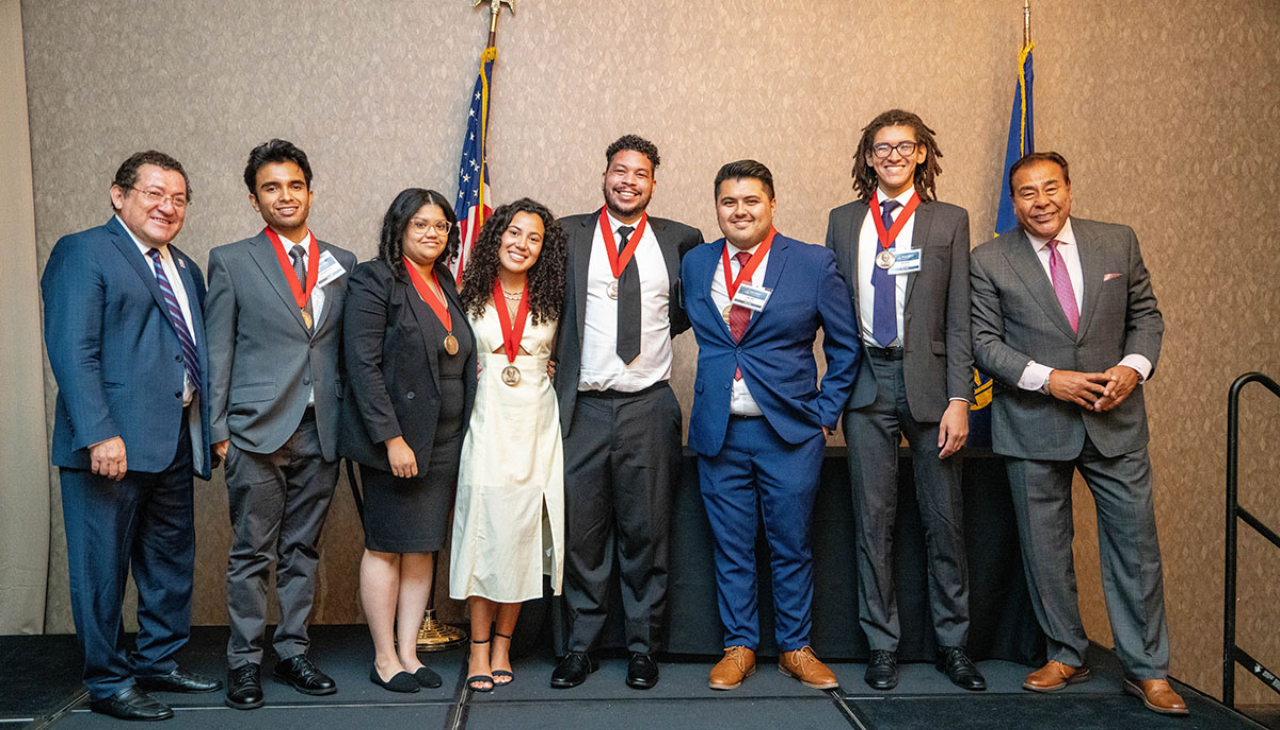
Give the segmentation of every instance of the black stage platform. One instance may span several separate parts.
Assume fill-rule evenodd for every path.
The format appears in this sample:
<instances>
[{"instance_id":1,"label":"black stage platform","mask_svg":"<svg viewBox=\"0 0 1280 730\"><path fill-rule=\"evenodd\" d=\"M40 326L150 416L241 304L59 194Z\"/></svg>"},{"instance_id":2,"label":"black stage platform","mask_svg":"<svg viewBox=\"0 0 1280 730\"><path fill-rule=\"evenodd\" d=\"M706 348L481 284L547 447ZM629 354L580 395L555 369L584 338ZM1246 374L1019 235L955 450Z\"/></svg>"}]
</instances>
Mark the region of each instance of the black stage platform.
<instances>
[{"instance_id":1,"label":"black stage platform","mask_svg":"<svg viewBox=\"0 0 1280 730\"><path fill-rule=\"evenodd\" d=\"M202 695L156 694L176 709L176 717L162 725L166 728L303 730L409 728L457 730L604 729L682 730L686 728L783 729L811 728L996 730L1021 728L1086 730L1171 728L1203 730L1263 727L1176 682L1191 710L1190 718L1165 718L1146 711L1137 700L1122 694L1118 667L1111 653L1095 646L1089 658L1095 679L1052 695L1037 695L1019 689L1028 668L1001 659L979 662L991 689L971 695L952 686L928 664L904 664L898 689L885 693L872 692L863 684L861 663L831 663L841 682L840 691L822 692L807 689L778 673L774 663L762 663L757 674L733 692L713 692L705 685L712 660L687 657L662 663L662 679L655 689L641 693L624 686L626 659L608 657L584 685L572 690L551 690L548 683L555 659L544 649L515 662L516 681L490 694L468 693L464 687L465 653L459 649L422 657L446 679L444 688L407 695L392 694L368 682L371 648L365 626L314 626L312 657L338 681L338 694L311 698L268 680L265 685L267 707L246 713L224 707L221 693ZM89 712L78 683L79 659L72 636L0 637L0 730L7 728L121 728L122 722ZM187 670L224 677L225 627L199 627L179 659Z\"/></svg>"}]
</instances>

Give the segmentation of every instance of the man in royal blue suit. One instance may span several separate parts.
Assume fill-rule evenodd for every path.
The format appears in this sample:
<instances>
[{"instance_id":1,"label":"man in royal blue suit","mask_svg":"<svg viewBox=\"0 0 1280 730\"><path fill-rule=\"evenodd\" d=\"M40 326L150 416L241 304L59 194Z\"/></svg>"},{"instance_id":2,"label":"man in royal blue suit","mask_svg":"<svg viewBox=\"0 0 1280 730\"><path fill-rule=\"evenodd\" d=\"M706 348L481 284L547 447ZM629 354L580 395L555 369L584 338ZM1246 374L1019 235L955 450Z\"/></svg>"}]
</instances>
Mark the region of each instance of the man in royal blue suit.
<instances>
[{"instance_id":1,"label":"man in royal blue suit","mask_svg":"<svg viewBox=\"0 0 1280 730\"><path fill-rule=\"evenodd\" d=\"M809 529L827 436L835 429L851 389L859 357L856 325L847 290L831 250L778 235L772 224L776 203L771 172L753 159L724 164L715 180L716 215L724 238L692 249L681 264L686 308L700 349L689 429L689 444L698 454L700 487L714 536L719 610L725 629L725 655L709 674L711 689L732 690L755 671L755 650L759 642L755 545L759 503L770 551L779 670L815 689L837 688L835 675L817 659L809 645L813 580ZM819 389L813 347L818 328L823 328L827 369Z\"/></svg>"},{"instance_id":2,"label":"man in royal blue suit","mask_svg":"<svg viewBox=\"0 0 1280 730\"><path fill-rule=\"evenodd\" d=\"M85 663L83 677L94 711L129 720L158 720L172 717L172 710L145 691L216 692L222 683L180 671L173 656L188 641L194 562L193 475L210 476L207 362L202 310L205 288L199 266L170 243L182 228L191 190L181 164L166 154L151 151L134 154L119 167L109 193L115 216L104 225L61 238L53 248L42 279L47 352L59 388L51 459L60 471L73 615ZM138 592L136 649L127 653L123 645L122 600L130 566Z\"/></svg>"}]
</instances>

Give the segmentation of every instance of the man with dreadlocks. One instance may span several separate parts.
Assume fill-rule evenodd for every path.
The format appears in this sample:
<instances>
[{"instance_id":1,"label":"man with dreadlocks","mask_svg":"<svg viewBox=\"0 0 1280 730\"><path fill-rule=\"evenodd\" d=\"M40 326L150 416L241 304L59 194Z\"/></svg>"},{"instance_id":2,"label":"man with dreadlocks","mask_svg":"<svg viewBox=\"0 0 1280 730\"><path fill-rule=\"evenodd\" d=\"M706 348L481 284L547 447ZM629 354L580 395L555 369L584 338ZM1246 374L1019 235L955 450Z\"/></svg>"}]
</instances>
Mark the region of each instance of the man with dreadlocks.
<instances>
[{"instance_id":1,"label":"man with dreadlocks","mask_svg":"<svg viewBox=\"0 0 1280 730\"><path fill-rule=\"evenodd\" d=\"M860 199L831 211L826 245L834 250L858 319L863 353L844 419L857 532L857 566L860 600L859 617L872 651L864 679L874 689L887 690L897 686L897 653L900 637L893 571L892 541L898 504L898 448L903 434L910 444L917 496L927 536L930 601L938 647L936 667L966 690L985 690L985 679L965 653L969 623L967 566L963 534L960 450L967 439L969 400L972 396L971 307L969 297L969 220L966 210L936 200L935 185L941 154L932 132L915 113L895 109L880 114L864 128L853 167L854 189Z\"/></svg>"}]
</instances>

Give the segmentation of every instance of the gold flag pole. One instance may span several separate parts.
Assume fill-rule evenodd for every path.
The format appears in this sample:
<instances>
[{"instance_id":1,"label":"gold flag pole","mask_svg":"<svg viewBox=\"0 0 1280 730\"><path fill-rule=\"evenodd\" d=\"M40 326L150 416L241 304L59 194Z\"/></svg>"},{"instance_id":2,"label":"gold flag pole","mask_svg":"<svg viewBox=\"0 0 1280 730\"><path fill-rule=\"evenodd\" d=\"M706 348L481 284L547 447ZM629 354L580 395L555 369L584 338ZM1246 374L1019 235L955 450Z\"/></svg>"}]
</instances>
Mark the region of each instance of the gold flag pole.
<instances>
[{"instance_id":1,"label":"gold flag pole","mask_svg":"<svg viewBox=\"0 0 1280 730\"><path fill-rule=\"evenodd\" d=\"M1024 33L1023 48L1029 46L1031 42L1030 15L1030 5L1029 0L1024 0Z\"/></svg>"},{"instance_id":2,"label":"gold flag pole","mask_svg":"<svg viewBox=\"0 0 1280 730\"><path fill-rule=\"evenodd\" d=\"M432 573L432 590L429 596L423 620L418 633L417 648L421 651L440 651L452 648L467 641L467 633L460 628L439 621L436 616L434 595L436 587L436 577L439 555L438 551L433 558ZM502 6L506 5L514 17L515 11L515 0L489 0L490 20L487 47L495 47L498 20ZM473 0L472 7L478 7L487 0Z\"/></svg>"}]
</instances>

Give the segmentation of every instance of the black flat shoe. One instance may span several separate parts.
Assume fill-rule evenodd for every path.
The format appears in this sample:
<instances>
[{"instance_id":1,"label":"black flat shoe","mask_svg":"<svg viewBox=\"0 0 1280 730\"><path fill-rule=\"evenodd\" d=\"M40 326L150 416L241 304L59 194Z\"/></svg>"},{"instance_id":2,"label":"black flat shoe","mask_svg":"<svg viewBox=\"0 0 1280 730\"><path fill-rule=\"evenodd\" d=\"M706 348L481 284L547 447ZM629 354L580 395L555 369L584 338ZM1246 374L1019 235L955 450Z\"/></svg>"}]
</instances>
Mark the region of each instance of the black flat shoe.
<instances>
[{"instance_id":1,"label":"black flat shoe","mask_svg":"<svg viewBox=\"0 0 1280 730\"><path fill-rule=\"evenodd\" d=\"M630 657L626 681L626 685L634 689L644 690L652 688L657 684L659 677L658 667L649 654L633 652Z\"/></svg>"},{"instance_id":2,"label":"black flat shoe","mask_svg":"<svg viewBox=\"0 0 1280 730\"><path fill-rule=\"evenodd\" d=\"M182 693L204 693L217 691L223 689L223 683L218 680L176 669L170 673L163 675L135 676L135 680L142 689L149 692L160 691Z\"/></svg>"},{"instance_id":3,"label":"black flat shoe","mask_svg":"<svg viewBox=\"0 0 1280 730\"><path fill-rule=\"evenodd\" d=\"M129 721L157 721L172 718L174 713L167 705L153 698L135 686L130 686L109 697L90 702L90 709L94 712Z\"/></svg>"},{"instance_id":4,"label":"black flat shoe","mask_svg":"<svg viewBox=\"0 0 1280 730\"><path fill-rule=\"evenodd\" d=\"M310 695L327 695L336 693L337 689L334 680L325 674L305 655L299 655L287 660L282 660L275 665L273 673L276 680L292 687L299 692Z\"/></svg>"},{"instance_id":5,"label":"black flat shoe","mask_svg":"<svg viewBox=\"0 0 1280 730\"><path fill-rule=\"evenodd\" d=\"M264 699L260 676L260 668L258 664L249 663L239 667L228 670L227 693L224 702L228 707L239 710L248 710L260 708L264 703Z\"/></svg>"},{"instance_id":6,"label":"black flat shoe","mask_svg":"<svg viewBox=\"0 0 1280 730\"><path fill-rule=\"evenodd\" d=\"M423 666L413 673L414 680L422 687L432 689L442 687L442 679L437 673L427 667Z\"/></svg>"},{"instance_id":7,"label":"black flat shoe","mask_svg":"<svg viewBox=\"0 0 1280 730\"><path fill-rule=\"evenodd\" d=\"M962 647L939 647L935 666L938 671L946 674L952 683L961 688L970 691L984 691L986 687L985 679L978 669L968 657Z\"/></svg>"},{"instance_id":8,"label":"black flat shoe","mask_svg":"<svg viewBox=\"0 0 1280 730\"><path fill-rule=\"evenodd\" d=\"M877 690L890 690L897 686L898 682L897 661L896 652L881 650L873 650L865 672L864 679L868 685Z\"/></svg>"},{"instance_id":9,"label":"black flat shoe","mask_svg":"<svg viewBox=\"0 0 1280 730\"><path fill-rule=\"evenodd\" d=\"M563 689L575 687L585 682L587 676L598 668L598 664L585 652L571 652L566 655L553 672L550 683L552 688Z\"/></svg>"},{"instance_id":10,"label":"black flat shoe","mask_svg":"<svg viewBox=\"0 0 1280 730\"><path fill-rule=\"evenodd\" d=\"M389 691L400 693L414 693L419 692L420 688L419 684L414 676L404 671L397 672L390 680L383 681L375 667L371 668L370 677L371 682Z\"/></svg>"}]
</instances>

